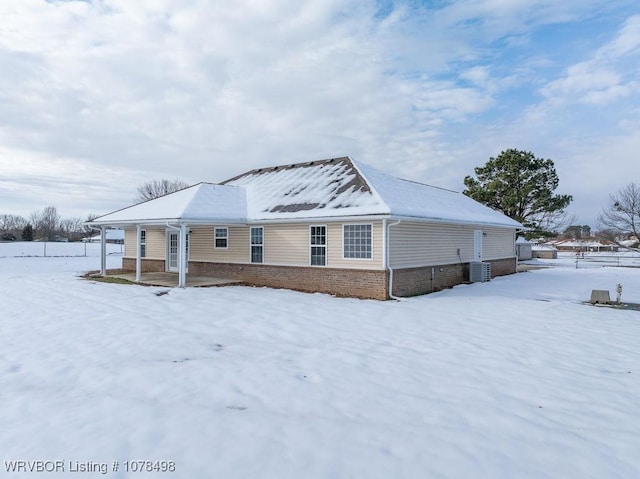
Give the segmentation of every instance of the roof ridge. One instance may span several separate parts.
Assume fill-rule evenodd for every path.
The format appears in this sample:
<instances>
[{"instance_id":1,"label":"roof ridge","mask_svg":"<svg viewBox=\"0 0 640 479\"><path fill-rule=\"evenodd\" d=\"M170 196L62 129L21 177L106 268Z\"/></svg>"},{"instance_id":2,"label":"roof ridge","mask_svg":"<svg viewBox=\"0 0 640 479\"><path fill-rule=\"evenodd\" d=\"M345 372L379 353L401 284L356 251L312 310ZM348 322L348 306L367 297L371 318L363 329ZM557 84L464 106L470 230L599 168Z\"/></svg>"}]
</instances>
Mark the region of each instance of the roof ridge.
<instances>
[{"instance_id":1,"label":"roof ridge","mask_svg":"<svg viewBox=\"0 0 640 479\"><path fill-rule=\"evenodd\" d=\"M221 185L234 181L242 177L261 173L305 167L316 166L322 164L331 164L346 160L352 161L350 157L346 156L341 157L337 157L326 159L309 161L296 163L292 163L273 166L257 168L247 171L219 183Z\"/></svg>"}]
</instances>

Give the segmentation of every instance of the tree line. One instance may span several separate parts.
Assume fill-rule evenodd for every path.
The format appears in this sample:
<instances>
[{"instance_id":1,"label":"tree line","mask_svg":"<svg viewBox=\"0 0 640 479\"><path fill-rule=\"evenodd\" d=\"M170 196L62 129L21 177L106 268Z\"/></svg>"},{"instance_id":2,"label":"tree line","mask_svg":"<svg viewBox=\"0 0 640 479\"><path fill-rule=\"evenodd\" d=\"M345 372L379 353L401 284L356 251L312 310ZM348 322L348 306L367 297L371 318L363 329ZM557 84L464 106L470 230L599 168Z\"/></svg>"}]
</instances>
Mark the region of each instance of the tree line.
<instances>
[{"instance_id":1,"label":"tree line","mask_svg":"<svg viewBox=\"0 0 640 479\"><path fill-rule=\"evenodd\" d=\"M47 241L53 241L57 239L65 238L69 241L77 241L90 236L95 232L83 222L93 220L96 215L90 215L86 218L62 218L58 212L56 206L47 206L42 211L37 211L26 217L10 214L0 214L0 241L32 241L36 240Z\"/></svg>"},{"instance_id":2,"label":"tree line","mask_svg":"<svg viewBox=\"0 0 640 479\"><path fill-rule=\"evenodd\" d=\"M62 218L58 212L56 206L47 206L43 210L34 212L28 217L10 214L0 214L0 241L55 241L63 238L69 241L78 241L95 234L95 230L83 223L94 219L98 216L92 213L83 219L79 217L67 218ZM178 179L172 180L163 179L161 180L152 180L137 187L136 194L133 199L135 203L143 202L186 188L188 184Z\"/></svg>"}]
</instances>

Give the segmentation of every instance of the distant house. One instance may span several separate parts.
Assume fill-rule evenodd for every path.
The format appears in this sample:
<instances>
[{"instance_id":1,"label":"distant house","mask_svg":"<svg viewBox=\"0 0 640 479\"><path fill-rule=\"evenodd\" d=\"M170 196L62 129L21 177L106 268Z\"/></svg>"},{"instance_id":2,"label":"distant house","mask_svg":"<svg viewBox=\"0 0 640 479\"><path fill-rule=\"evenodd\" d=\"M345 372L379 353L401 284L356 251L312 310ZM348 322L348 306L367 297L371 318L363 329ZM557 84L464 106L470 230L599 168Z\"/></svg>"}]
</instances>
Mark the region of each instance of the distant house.
<instances>
[{"instance_id":1,"label":"distant house","mask_svg":"<svg viewBox=\"0 0 640 479\"><path fill-rule=\"evenodd\" d=\"M107 229L105 233L106 235L106 242L113 244L124 244L125 234L124 229ZM88 238L84 238L83 242L97 243L101 242L101 235L99 234Z\"/></svg>"},{"instance_id":2,"label":"distant house","mask_svg":"<svg viewBox=\"0 0 640 479\"><path fill-rule=\"evenodd\" d=\"M165 196L102 216L88 224L99 228L116 227L125 229L125 251L122 269L136 271L136 278L147 272L177 272L179 286L186 285L186 275L236 279L249 284L378 299L427 293L467 281L471 262L490 262L491 277L516 272L515 237L519 223L459 193L394 177L346 157L252 170L219 184L201 183ZM102 271L106 274L104 256Z\"/></svg>"},{"instance_id":3,"label":"distant house","mask_svg":"<svg viewBox=\"0 0 640 479\"><path fill-rule=\"evenodd\" d=\"M589 252L616 252L620 248L614 243L606 241L564 239L555 241L551 244L560 251Z\"/></svg>"}]
</instances>

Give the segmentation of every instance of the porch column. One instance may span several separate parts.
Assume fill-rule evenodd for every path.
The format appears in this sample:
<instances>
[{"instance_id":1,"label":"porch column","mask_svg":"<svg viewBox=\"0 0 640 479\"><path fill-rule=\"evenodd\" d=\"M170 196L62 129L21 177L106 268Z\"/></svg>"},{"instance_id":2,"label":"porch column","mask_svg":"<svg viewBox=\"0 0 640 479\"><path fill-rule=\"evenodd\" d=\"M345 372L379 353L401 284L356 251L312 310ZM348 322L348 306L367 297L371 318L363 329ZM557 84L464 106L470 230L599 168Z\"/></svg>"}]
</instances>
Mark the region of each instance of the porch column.
<instances>
[{"instance_id":1,"label":"porch column","mask_svg":"<svg viewBox=\"0 0 640 479\"><path fill-rule=\"evenodd\" d=\"M135 281L140 283L141 277L141 255L142 251L141 244L141 232L142 228L141 225L136 225L136 272Z\"/></svg>"},{"instance_id":2,"label":"porch column","mask_svg":"<svg viewBox=\"0 0 640 479\"><path fill-rule=\"evenodd\" d=\"M179 287L183 289L186 285L186 272L188 259L187 256L187 225L182 224L180 227L179 255Z\"/></svg>"},{"instance_id":3,"label":"porch column","mask_svg":"<svg viewBox=\"0 0 640 479\"><path fill-rule=\"evenodd\" d=\"M101 251L101 276L105 277L106 275L106 229L103 225L100 228Z\"/></svg>"}]
</instances>

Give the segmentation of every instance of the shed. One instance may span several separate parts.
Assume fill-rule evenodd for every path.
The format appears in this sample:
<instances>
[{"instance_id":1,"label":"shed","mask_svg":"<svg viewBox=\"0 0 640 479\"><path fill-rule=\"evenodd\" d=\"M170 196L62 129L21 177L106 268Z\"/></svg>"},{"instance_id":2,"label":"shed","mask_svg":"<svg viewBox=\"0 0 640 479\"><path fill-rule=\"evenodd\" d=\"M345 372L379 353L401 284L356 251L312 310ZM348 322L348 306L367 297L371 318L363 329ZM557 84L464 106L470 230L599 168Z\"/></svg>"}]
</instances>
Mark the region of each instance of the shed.
<instances>
[{"instance_id":1,"label":"shed","mask_svg":"<svg viewBox=\"0 0 640 479\"><path fill-rule=\"evenodd\" d=\"M522 237L518 237L515 244L516 250L516 255L519 261L524 261L529 260L533 258L532 249L533 243L529 242L529 241Z\"/></svg>"}]
</instances>

